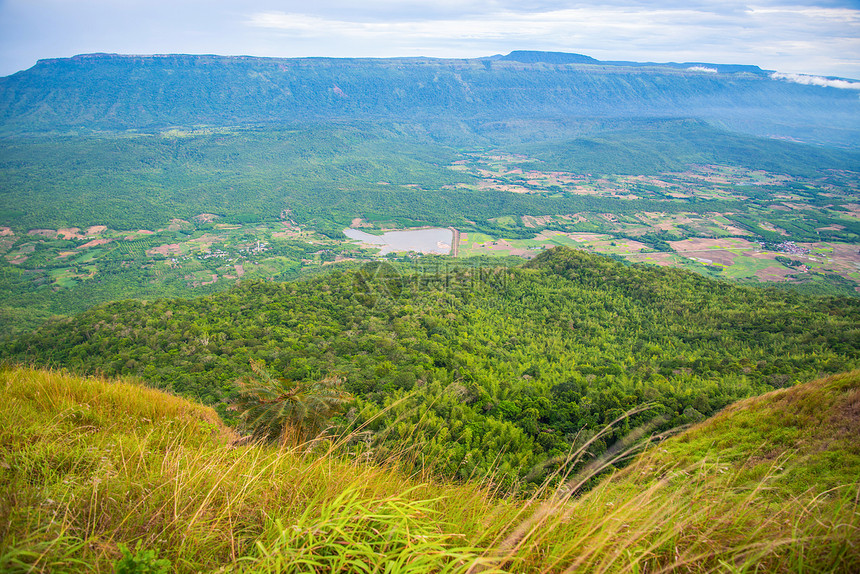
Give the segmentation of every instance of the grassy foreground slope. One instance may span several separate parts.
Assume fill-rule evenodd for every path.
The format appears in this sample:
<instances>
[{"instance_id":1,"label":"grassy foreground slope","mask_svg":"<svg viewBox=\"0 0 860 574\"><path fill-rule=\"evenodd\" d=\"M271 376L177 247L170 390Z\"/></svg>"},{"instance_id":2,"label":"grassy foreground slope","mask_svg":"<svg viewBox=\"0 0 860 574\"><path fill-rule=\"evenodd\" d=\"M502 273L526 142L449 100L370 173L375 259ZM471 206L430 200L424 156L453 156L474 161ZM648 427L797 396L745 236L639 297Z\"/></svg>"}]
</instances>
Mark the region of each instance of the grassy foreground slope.
<instances>
[{"instance_id":1,"label":"grassy foreground slope","mask_svg":"<svg viewBox=\"0 0 860 574\"><path fill-rule=\"evenodd\" d=\"M300 452L261 446L229 447L230 435L210 409L130 383L8 367L0 375L0 571L111 571L122 543L156 551L175 571L320 572L475 572L502 571L533 572L756 571L853 572L860 566L858 407L860 403L860 371L836 376L744 401L686 433L663 443L581 498L570 496L584 476L567 477L560 489L544 489L529 500L501 499L477 484L439 485L393 468L334 458L324 451Z\"/></svg>"}]
</instances>

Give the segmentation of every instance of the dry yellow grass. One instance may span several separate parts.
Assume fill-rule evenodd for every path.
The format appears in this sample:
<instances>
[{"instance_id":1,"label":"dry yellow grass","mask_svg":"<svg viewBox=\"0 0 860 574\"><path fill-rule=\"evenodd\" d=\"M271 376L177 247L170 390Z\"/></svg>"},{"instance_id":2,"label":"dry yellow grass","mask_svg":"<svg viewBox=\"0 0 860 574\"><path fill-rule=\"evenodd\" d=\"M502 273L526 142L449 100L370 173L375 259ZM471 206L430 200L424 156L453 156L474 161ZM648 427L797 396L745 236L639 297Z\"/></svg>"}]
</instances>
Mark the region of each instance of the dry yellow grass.
<instances>
[{"instance_id":1,"label":"dry yellow grass","mask_svg":"<svg viewBox=\"0 0 860 574\"><path fill-rule=\"evenodd\" d=\"M315 448L279 448L265 445L231 446L232 434L208 408L132 383L21 368L0 370L0 570L6 572L111 572L122 543L154 550L178 572L217 571L278 572L717 572L852 572L860 568L858 484L828 466L838 464L851 472L858 441L837 424L831 437L808 426L822 408L851 426L857 405L858 373L828 379L735 407L707 424L657 446L583 496L576 487L607 460L599 460L582 474L557 478L527 498L497 497L486 484L440 484L427 476L409 475L392 464L381 466L346 459L334 453L336 442L319 442ZM731 452L719 446L733 428L740 446L754 444L759 432L789 446L795 431L814 449L787 449L768 459L761 450ZM810 440L824 435L827 444ZM780 427L772 420L784 413Z\"/></svg>"}]
</instances>

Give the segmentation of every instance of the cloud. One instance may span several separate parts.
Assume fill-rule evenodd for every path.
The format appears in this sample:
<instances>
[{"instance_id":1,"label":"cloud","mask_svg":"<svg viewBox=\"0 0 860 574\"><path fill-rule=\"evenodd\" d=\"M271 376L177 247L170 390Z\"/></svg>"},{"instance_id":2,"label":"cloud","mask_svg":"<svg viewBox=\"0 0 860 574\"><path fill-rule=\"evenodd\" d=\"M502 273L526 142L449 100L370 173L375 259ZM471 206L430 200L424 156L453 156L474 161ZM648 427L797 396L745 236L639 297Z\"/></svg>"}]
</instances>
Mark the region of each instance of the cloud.
<instances>
[{"instance_id":1,"label":"cloud","mask_svg":"<svg viewBox=\"0 0 860 574\"><path fill-rule=\"evenodd\" d=\"M757 16L774 16L778 15L794 17L809 18L823 20L830 20L843 23L852 21L857 22L860 17L860 12L855 8L833 8L818 6L774 6L770 7L756 6L751 6L746 10L749 14Z\"/></svg>"},{"instance_id":2,"label":"cloud","mask_svg":"<svg viewBox=\"0 0 860 574\"><path fill-rule=\"evenodd\" d=\"M688 71L695 71L709 73L718 73L718 70L713 68L702 66L692 66L687 68Z\"/></svg>"},{"instance_id":3,"label":"cloud","mask_svg":"<svg viewBox=\"0 0 860 574\"><path fill-rule=\"evenodd\" d=\"M478 16L433 19L347 20L300 13L264 12L252 14L246 22L249 26L317 36L323 36L335 33L345 36L409 37L415 35L425 38L463 39L483 39L550 36L554 38L576 39L606 32L647 41L656 38L672 39L673 45L678 34L684 33L679 24L700 25L699 33L703 32L701 27L720 26L722 17L706 12L689 9L645 9L633 6L605 6L601 7L581 7L529 13L507 10L486 13Z\"/></svg>"},{"instance_id":4,"label":"cloud","mask_svg":"<svg viewBox=\"0 0 860 574\"><path fill-rule=\"evenodd\" d=\"M277 11L285 13L300 13L331 19L371 21L442 20L485 18L504 13L522 15L549 14L573 10L595 10L605 12L615 12L622 11L643 14L665 11L678 12L693 11L719 15L746 17L753 11L764 13L801 13L805 15L819 13L831 13L836 17L843 17L845 11L857 8L856 0L754 0L752 7L748 0L606 0L597 4L580 0L365 0L359 3L352 0L318 0L312 3L296 0L246 0L246 4L256 5L256 12ZM236 0L208 0L215 3Z\"/></svg>"},{"instance_id":5,"label":"cloud","mask_svg":"<svg viewBox=\"0 0 860 574\"><path fill-rule=\"evenodd\" d=\"M361 17L348 10L332 15L332 0L293 12L273 10L252 12L244 21L246 28L282 41L326 42L330 55L346 46L356 55L420 55L442 57L471 57L522 49L579 52L604 60L691 61L758 65L765 69L825 74L845 77L860 76L860 11L831 3L814 7L791 4L795 0L759 1L756 7L732 0L727 3L694 0L686 4L669 0L659 3L618 1L596 5L548 1L527 3L520 6L508 0L451 2L440 0L437 12L414 14L405 9L416 4L404 1L403 8L386 18L379 17L379 8L391 0L369 0L371 8Z\"/></svg>"},{"instance_id":6,"label":"cloud","mask_svg":"<svg viewBox=\"0 0 860 574\"><path fill-rule=\"evenodd\" d=\"M784 80L800 84L845 89L860 90L860 82L855 82L839 79L829 79L824 77L818 76L800 74L776 72L770 75L772 79Z\"/></svg>"}]
</instances>

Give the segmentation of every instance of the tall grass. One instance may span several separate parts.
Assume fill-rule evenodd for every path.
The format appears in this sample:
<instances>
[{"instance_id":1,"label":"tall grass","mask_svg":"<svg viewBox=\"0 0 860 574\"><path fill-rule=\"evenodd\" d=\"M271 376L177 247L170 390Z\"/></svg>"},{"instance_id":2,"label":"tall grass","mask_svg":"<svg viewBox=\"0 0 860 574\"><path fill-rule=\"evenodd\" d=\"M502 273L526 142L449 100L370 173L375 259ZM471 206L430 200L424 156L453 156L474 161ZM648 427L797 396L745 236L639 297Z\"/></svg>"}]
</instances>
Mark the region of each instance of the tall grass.
<instances>
[{"instance_id":1,"label":"tall grass","mask_svg":"<svg viewBox=\"0 0 860 574\"><path fill-rule=\"evenodd\" d=\"M786 491L781 481L797 476L788 453L764 460L725 461L712 454L688 460L676 452L684 437L665 442L583 495L576 488L611 460L599 459L577 475L557 477L526 499L498 496L491 481L447 485L388 466L343 458L322 447L315 450L259 445L231 446L232 436L210 409L131 383L19 368L0 370L0 572L110 572L121 555L119 544L153 550L178 572L219 571L262 572L717 572L860 572L860 488L855 480L819 490Z\"/></svg>"}]
</instances>

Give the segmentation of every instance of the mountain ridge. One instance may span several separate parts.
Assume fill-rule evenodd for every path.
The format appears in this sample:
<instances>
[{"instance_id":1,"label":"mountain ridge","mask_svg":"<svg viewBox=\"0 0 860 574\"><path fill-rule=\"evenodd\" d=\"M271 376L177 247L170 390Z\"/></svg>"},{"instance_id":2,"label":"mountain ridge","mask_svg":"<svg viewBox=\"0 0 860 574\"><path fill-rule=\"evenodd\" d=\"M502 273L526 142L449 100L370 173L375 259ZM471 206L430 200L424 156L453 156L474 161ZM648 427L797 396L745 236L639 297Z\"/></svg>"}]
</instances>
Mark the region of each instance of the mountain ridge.
<instances>
[{"instance_id":1,"label":"mountain ridge","mask_svg":"<svg viewBox=\"0 0 860 574\"><path fill-rule=\"evenodd\" d=\"M521 50L517 50L503 56L501 55L490 57L500 61L515 61L525 63L584 64L626 67L659 67L688 69L698 67L707 67L709 72L716 73L749 73L761 75L769 75L773 70L766 70L754 65L732 64L720 64L709 62L643 62L624 60L599 60L583 54L556 52Z\"/></svg>"},{"instance_id":2,"label":"mountain ridge","mask_svg":"<svg viewBox=\"0 0 860 574\"><path fill-rule=\"evenodd\" d=\"M772 78L756 67L723 66L718 64L661 64L597 61L577 54L516 52L500 58L456 59L412 58L266 58L249 56L85 54L68 58L41 60L30 69L0 79L0 133L33 133L68 130L116 131L163 128L172 126L272 124L304 118L319 120L395 119L419 123L444 119L476 119L490 122L513 118L587 118L686 117L703 119L744 133L792 138L830 145L860 146L860 103L853 91L806 85ZM547 63L545 59L576 63Z\"/></svg>"},{"instance_id":3,"label":"mountain ridge","mask_svg":"<svg viewBox=\"0 0 860 574\"><path fill-rule=\"evenodd\" d=\"M205 58L240 61L329 61L408 62L412 61L443 62L460 62L479 61L512 62L527 64L548 64L561 65L580 64L602 66L629 67L658 67L687 69L691 67L702 66L713 68L719 73L752 73L766 76L775 70L765 70L756 65L726 64L711 62L643 62L628 60L600 60L583 54L564 52L521 50L515 50L507 54L473 58L430 57L424 56L364 57L328 57L316 56L294 57L276 57L241 55L195 54L173 53L147 54L131 54L107 52L84 53L68 57L38 59L35 66L61 63L68 60L81 61L104 59L142 58L163 59L186 58ZM8 77L28 71L32 67L9 75Z\"/></svg>"}]
</instances>

